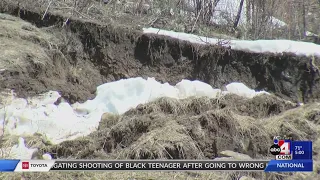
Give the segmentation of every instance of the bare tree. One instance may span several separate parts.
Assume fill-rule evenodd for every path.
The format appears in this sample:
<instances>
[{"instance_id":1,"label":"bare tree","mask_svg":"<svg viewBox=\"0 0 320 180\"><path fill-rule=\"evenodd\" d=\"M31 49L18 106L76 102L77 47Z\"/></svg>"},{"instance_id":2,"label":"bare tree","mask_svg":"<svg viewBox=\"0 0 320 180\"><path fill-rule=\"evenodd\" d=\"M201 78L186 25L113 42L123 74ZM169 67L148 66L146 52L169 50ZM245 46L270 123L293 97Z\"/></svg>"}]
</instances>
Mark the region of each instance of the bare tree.
<instances>
[{"instance_id":1,"label":"bare tree","mask_svg":"<svg viewBox=\"0 0 320 180\"><path fill-rule=\"evenodd\" d=\"M246 3L246 12L247 22L249 26L249 30L251 34L253 39L260 38L264 38L267 36L272 35L272 28L269 27L270 23L271 21L272 23L272 18L275 13L277 4L276 0L247 0Z\"/></svg>"},{"instance_id":2,"label":"bare tree","mask_svg":"<svg viewBox=\"0 0 320 180\"><path fill-rule=\"evenodd\" d=\"M302 17L303 21L302 19L303 23L303 36L305 39L307 30L306 27L306 8L304 0L302 0L301 4L302 8Z\"/></svg>"},{"instance_id":3,"label":"bare tree","mask_svg":"<svg viewBox=\"0 0 320 180\"><path fill-rule=\"evenodd\" d=\"M237 28L241 15L242 9L243 9L244 1L245 0L241 0L240 3L236 18L234 22L233 28Z\"/></svg>"},{"instance_id":4,"label":"bare tree","mask_svg":"<svg viewBox=\"0 0 320 180\"><path fill-rule=\"evenodd\" d=\"M252 0L246 0L246 18L248 26L250 23L251 25L252 11L252 7L253 9L252 4Z\"/></svg>"}]
</instances>

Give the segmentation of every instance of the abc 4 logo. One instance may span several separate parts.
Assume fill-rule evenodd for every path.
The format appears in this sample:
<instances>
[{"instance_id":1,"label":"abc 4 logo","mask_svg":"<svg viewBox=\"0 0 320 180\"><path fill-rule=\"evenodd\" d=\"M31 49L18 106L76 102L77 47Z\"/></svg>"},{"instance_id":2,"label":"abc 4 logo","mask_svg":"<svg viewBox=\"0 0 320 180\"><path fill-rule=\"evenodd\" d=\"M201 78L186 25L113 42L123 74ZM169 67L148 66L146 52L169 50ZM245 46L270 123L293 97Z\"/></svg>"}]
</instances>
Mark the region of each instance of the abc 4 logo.
<instances>
[{"instance_id":1,"label":"abc 4 logo","mask_svg":"<svg viewBox=\"0 0 320 180\"><path fill-rule=\"evenodd\" d=\"M276 145L276 143L271 146L270 149L270 153L273 155L287 155L291 154L291 146L290 148L291 143L289 142L283 141L285 140L280 140Z\"/></svg>"}]
</instances>

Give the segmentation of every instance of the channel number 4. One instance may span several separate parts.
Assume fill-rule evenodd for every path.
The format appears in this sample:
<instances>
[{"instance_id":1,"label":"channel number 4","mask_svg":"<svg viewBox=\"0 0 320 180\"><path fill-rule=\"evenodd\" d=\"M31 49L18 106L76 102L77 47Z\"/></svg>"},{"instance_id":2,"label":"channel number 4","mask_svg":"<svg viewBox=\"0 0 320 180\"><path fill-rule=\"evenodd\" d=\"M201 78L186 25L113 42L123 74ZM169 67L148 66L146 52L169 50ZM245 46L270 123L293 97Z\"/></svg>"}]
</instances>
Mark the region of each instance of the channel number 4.
<instances>
[{"instance_id":1,"label":"channel number 4","mask_svg":"<svg viewBox=\"0 0 320 180\"><path fill-rule=\"evenodd\" d=\"M281 142L280 145L281 152L280 153L281 155L285 155L290 154L290 143L288 142Z\"/></svg>"}]
</instances>

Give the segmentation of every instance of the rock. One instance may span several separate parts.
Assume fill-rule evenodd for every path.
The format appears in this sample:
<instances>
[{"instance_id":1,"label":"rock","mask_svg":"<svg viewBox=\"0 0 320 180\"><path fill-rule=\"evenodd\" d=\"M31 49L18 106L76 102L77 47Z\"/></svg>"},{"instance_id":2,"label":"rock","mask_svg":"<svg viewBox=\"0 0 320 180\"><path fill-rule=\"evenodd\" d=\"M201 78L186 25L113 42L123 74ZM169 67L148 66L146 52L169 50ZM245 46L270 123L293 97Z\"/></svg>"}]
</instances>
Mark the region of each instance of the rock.
<instances>
[{"instance_id":1,"label":"rock","mask_svg":"<svg viewBox=\"0 0 320 180\"><path fill-rule=\"evenodd\" d=\"M52 156L48 153L46 153L42 155L42 159L47 160L52 160Z\"/></svg>"},{"instance_id":2,"label":"rock","mask_svg":"<svg viewBox=\"0 0 320 180\"><path fill-rule=\"evenodd\" d=\"M254 180L256 179L251 177L245 176L243 176L238 179L240 180Z\"/></svg>"},{"instance_id":3,"label":"rock","mask_svg":"<svg viewBox=\"0 0 320 180\"><path fill-rule=\"evenodd\" d=\"M212 160L217 161L225 161L226 159L226 161L235 159L231 157L218 157Z\"/></svg>"},{"instance_id":4,"label":"rock","mask_svg":"<svg viewBox=\"0 0 320 180\"><path fill-rule=\"evenodd\" d=\"M32 155L31 159L36 160L42 160L40 159L47 160L52 160L53 159L51 155L48 153L43 154L39 151L35 151Z\"/></svg>"},{"instance_id":5,"label":"rock","mask_svg":"<svg viewBox=\"0 0 320 180\"><path fill-rule=\"evenodd\" d=\"M60 97L54 102L54 106L55 104L56 106L60 104L62 102L66 102L66 100L64 98Z\"/></svg>"},{"instance_id":6,"label":"rock","mask_svg":"<svg viewBox=\"0 0 320 180\"><path fill-rule=\"evenodd\" d=\"M235 152L228 150L226 150L221 152L220 151L219 156L224 157L229 157L233 158L237 160L249 160L253 159L249 156L245 154L237 153L239 152Z\"/></svg>"}]
</instances>

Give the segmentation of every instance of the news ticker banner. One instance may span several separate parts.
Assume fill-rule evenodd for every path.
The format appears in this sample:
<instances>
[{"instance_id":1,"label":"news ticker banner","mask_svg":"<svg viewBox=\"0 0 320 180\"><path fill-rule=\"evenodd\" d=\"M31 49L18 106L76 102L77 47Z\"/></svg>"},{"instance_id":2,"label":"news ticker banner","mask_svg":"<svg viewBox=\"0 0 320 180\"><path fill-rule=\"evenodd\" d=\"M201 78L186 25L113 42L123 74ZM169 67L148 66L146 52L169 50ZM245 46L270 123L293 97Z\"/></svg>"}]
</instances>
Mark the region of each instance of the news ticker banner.
<instances>
[{"instance_id":1,"label":"news ticker banner","mask_svg":"<svg viewBox=\"0 0 320 180\"><path fill-rule=\"evenodd\" d=\"M0 160L0 171L5 172L37 172L60 171L254 171L277 172L282 172L313 171L313 164L312 160L283 160L259 161L255 160L249 161L234 161L196 160L127 160L123 161L117 160L102 160L96 161L90 160L4 160Z\"/></svg>"}]
</instances>

